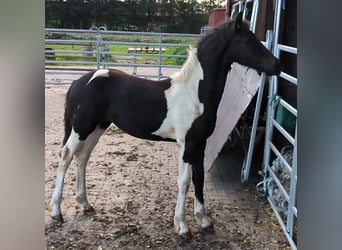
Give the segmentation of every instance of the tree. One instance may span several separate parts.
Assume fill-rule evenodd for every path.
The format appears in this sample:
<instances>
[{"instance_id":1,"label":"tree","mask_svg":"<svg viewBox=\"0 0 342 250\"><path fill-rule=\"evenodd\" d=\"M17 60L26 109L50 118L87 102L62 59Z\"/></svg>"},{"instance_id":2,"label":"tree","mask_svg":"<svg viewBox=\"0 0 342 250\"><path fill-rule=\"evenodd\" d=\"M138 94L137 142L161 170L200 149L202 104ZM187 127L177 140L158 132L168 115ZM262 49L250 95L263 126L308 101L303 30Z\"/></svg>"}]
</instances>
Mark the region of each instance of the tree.
<instances>
[{"instance_id":1,"label":"tree","mask_svg":"<svg viewBox=\"0 0 342 250\"><path fill-rule=\"evenodd\" d=\"M195 0L96 0L46 0L46 27L85 29L89 28L93 25L100 26L105 26L109 29L116 30L125 30L156 31L184 33L198 33L201 27L207 24L208 14L213 8L218 7L214 0L206 0L199 2Z\"/></svg>"}]
</instances>

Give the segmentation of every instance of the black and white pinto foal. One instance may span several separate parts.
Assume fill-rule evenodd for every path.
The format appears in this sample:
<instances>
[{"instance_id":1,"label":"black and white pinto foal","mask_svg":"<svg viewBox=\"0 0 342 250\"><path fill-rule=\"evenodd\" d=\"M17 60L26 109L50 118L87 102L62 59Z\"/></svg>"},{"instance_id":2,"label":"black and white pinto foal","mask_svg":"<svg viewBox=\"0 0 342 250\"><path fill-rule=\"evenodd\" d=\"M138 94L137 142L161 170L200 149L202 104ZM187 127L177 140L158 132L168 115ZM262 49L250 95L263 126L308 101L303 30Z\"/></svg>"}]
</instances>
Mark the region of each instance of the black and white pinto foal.
<instances>
[{"instance_id":1,"label":"black and white pinto foal","mask_svg":"<svg viewBox=\"0 0 342 250\"><path fill-rule=\"evenodd\" d=\"M190 48L188 58L181 70L169 79L154 81L135 77L114 69L102 69L88 73L73 83L67 93L64 118L65 126L65 134L58 167L56 184L51 203L52 209L52 219L59 221L63 221L60 207L65 173L75 155L78 162L76 184L76 200L83 208L85 214L94 214L95 211L88 201L86 193L85 173L88 160L93 149L106 128L113 123L128 134L142 139L176 141L180 148L178 186L179 190L174 219L175 231L185 237L192 236L185 220L185 200L191 178L195 188L195 196L194 213L202 229L211 228L212 224L205 212L203 196L204 170L203 163L206 140L212 133L215 126L217 109L223 92L227 74L232 63L236 62L255 69L259 72L265 72L269 75L280 73L280 63L257 39L241 19L240 14L235 21L223 23L201 39L195 48Z\"/></svg>"}]
</instances>

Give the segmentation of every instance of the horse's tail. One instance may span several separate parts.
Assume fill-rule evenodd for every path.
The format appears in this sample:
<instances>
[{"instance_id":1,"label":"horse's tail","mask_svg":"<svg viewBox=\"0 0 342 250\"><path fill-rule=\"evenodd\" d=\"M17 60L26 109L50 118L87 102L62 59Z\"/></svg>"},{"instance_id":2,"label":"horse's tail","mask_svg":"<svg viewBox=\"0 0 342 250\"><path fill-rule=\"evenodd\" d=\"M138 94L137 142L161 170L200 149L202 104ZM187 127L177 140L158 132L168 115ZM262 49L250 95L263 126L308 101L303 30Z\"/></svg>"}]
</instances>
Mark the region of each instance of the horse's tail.
<instances>
[{"instance_id":1,"label":"horse's tail","mask_svg":"<svg viewBox=\"0 0 342 250\"><path fill-rule=\"evenodd\" d=\"M64 132L63 147L66 144L67 140L69 137L71 132L72 126L71 127L70 112L70 107L71 109L69 102L69 96L71 88L71 86L67 92L65 102L64 122Z\"/></svg>"}]
</instances>

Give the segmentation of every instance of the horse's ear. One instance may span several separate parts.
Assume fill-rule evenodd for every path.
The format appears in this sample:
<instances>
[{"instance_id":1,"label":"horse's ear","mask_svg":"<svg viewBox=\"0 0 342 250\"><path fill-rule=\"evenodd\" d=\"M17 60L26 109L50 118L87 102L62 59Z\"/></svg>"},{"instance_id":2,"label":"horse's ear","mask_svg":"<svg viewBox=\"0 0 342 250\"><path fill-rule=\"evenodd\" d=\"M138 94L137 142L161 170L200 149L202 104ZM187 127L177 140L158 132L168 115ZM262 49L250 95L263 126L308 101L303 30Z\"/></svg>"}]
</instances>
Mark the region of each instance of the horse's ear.
<instances>
[{"instance_id":1,"label":"horse's ear","mask_svg":"<svg viewBox=\"0 0 342 250\"><path fill-rule=\"evenodd\" d=\"M240 13L236 16L235 21L235 25L236 29L240 29L242 25L242 20L243 12L238 12Z\"/></svg>"}]
</instances>

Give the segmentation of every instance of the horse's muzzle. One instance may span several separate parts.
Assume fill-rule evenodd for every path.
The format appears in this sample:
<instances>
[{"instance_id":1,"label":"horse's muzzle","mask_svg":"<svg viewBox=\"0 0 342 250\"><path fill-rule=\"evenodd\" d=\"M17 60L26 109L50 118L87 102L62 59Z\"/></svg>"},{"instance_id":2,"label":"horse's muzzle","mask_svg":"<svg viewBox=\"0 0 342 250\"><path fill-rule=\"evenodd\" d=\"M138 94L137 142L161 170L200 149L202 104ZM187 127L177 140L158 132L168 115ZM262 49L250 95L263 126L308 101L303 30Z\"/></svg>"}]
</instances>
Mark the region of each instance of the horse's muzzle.
<instances>
[{"instance_id":1,"label":"horse's muzzle","mask_svg":"<svg viewBox=\"0 0 342 250\"><path fill-rule=\"evenodd\" d=\"M281 72L283 67L282 66L281 62L277 59L276 59L273 66L273 70L269 71L266 71L266 73L268 76L273 75L279 75Z\"/></svg>"}]
</instances>

